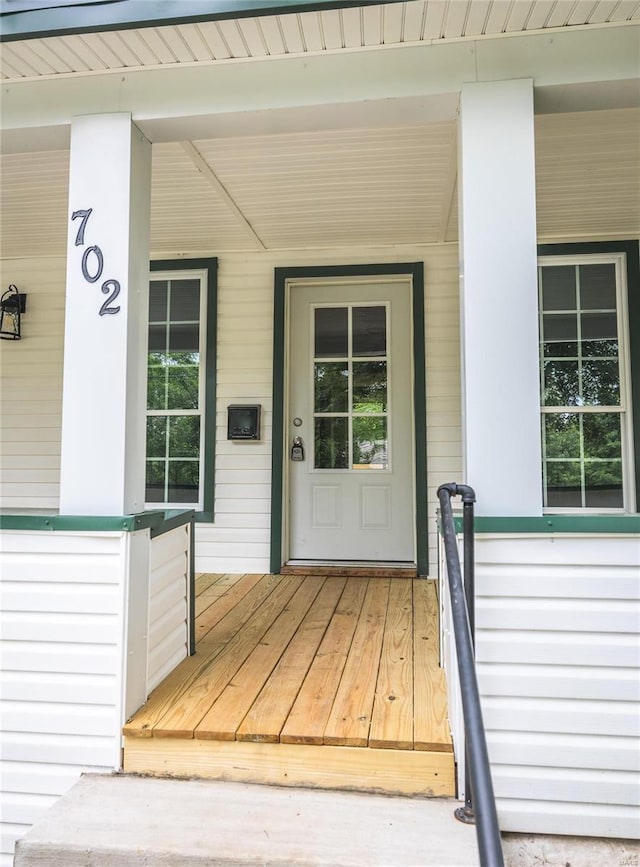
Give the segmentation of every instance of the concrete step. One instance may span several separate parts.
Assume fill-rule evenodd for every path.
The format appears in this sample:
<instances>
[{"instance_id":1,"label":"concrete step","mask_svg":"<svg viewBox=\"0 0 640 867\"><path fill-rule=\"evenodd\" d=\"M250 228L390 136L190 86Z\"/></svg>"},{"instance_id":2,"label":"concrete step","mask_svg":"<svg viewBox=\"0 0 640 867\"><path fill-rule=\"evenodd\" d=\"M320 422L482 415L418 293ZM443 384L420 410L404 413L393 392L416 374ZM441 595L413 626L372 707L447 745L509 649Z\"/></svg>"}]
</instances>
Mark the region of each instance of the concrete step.
<instances>
[{"instance_id":1,"label":"concrete step","mask_svg":"<svg viewBox=\"0 0 640 867\"><path fill-rule=\"evenodd\" d=\"M446 799L417 799L334 791L271 787L228 782L146 778L124 775L87 775L51 808L17 845L14 867L177 867L237 865L326 865L330 867L477 867L479 862L474 828L459 823L452 814L458 802Z\"/></svg>"}]
</instances>

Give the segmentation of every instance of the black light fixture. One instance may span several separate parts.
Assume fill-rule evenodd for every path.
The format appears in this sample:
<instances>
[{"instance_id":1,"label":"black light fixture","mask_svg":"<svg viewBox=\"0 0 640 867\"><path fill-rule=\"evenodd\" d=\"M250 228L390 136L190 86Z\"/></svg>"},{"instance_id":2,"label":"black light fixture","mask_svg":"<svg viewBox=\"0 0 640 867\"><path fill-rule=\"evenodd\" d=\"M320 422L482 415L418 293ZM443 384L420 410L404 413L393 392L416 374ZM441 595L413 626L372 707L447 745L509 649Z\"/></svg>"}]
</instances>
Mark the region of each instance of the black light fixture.
<instances>
[{"instance_id":1,"label":"black light fixture","mask_svg":"<svg viewBox=\"0 0 640 867\"><path fill-rule=\"evenodd\" d=\"M0 297L0 338L10 340L17 340L21 339L21 314L25 312L26 308L26 294L20 293L14 284L10 284L8 288Z\"/></svg>"}]
</instances>

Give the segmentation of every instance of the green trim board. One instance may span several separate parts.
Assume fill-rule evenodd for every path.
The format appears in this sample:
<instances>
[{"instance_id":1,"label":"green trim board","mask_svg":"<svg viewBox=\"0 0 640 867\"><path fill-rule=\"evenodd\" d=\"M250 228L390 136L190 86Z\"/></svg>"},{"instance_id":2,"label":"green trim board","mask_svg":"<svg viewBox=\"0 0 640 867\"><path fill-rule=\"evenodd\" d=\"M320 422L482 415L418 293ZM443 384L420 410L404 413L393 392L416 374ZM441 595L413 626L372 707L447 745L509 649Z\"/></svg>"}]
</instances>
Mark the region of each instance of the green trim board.
<instances>
[{"instance_id":1,"label":"green trim board","mask_svg":"<svg viewBox=\"0 0 640 867\"><path fill-rule=\"evenodd\" d=\"M585 514L581 515L555 515L515 517L505 517L475 516L474 529L476 534L608 534L619 535L640 534L640 514L628 515L600 515ZM462 532L462 517L457 515L454 519L457 532Z\"/></svg>"},{"instance_id":2,"label":"green trim board","mask_svg":"<svg viewBox=\"0 0 640 867\"><path fill-rule=\"evenodd\" d=\"M424 313L424 263L382 263L382 264L276 268L274 274L273 404L272 441L272 481L270 569L275 575L281 571L282 561L284 514L283 481L285 443L284 438L285 425L284 414L285 392L286 284L288 280L311 278L330 278L391 276L412 275L414 394L414 433L416 454L415 469L416 515L416 567L419 575L427 575L428 569L427 515L426 401L425 372Z\"/></svg>"},{"instance_id":3,"label":"green trim board","mask_svg":"<svg viewBox=\"0 0 640 867\"><path fill-rule=\"evenodd\" d=\"M153 538L185 524L192 522L195 514L193 509L189 510L151 510L136 514L120 516L87 516L63 515L53 512L46 512L38 510L7 513L0 514L0 530L90 532L132 532L149 529Z\"/></svg>"},{"instance_id":4,"label":"green trim board","mask_svg":"<svg viewBox=\"0 0 640 867\"><path fill-rule=\"evenodd\" d=\"M631 409L634 438L634 457L636 509L640 510L640 240L616 240L597 242L576 242L560 244L543 244L538 246L538 256L552 256L583 255L603 253L625 253L627 277L629 350L631 375Z\"/></svg>"},{"instance_id":5,"label":"green trim board","mask_svg":"<svg viewBox=\"0 0 640 867\"><path fill-rule=\"evenodd\" d=\"M173 271L206 270L207 274L206 339L205 381L204 432L204 469L203 478L204 492L203 510L195 512L195 520L200 523L210 523L214 521L216 420L215 416L217 368L217 258L195 258L193 259L157 260L150 261L150 272Z\"/></svg>"},{"instance_id":6,"label":"green trim board","mask_svg":"<svg viewBox=\"0 0 640 867\"><path fill-rule=\"evenodd\" d=\"M93 32L99 32L157 26L163 26L248 17L265 16L327 10L357 6L378 5L402 0L114 0L57 0L2 0L2 12L0 18L0 41L10 41Z\"/></svg>"}]
</instances>

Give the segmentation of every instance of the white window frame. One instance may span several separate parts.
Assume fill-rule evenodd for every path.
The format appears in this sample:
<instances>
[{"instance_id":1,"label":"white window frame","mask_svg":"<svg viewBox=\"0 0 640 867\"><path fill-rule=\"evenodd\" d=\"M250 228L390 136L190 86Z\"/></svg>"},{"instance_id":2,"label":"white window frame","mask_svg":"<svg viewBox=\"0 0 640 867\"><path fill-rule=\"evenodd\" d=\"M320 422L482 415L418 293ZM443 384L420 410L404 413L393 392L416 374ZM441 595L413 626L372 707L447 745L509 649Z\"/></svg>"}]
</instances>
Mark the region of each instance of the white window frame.
<instances>
[{"instance_id":1,"label":"white window frame","mask_svg":"<svg viewBox=\"0 0 640 867\"><path fill-rule=\"evenodd\" d=\"M540 273L545 266L604 264L614 264L616 280L616 309L618 336L618 355L620 375L620 404L615 406L546 406L542 403L543 387L543 370L542 341L540 341L539 360L542 456L543 503L546 495L544 421L546 415L562 413L619 413L621 420L621 442L623 505L617 508L577 506L567 507L543 507L544 514L565 514L569 513L592 514L622 514L636 511L633 443L631 376L626 256L623 252L557 255L546 255L538 257L538 310L540 334L543 335L542 326L543 309Z\"/></svg>"},{"instance_id":2,"label":"white window frame","mask_svg":"<svg viewBox=\"0 0 640 867\"><path fill-rule=\"evenodd\" d=\"M206 269L188 269L181 270L153 271L149 273L149 282L194 279L200 280L199 335L199 356L198 409L156 410L146 409L146 417L189 416L198 416L200 420L198 495L197 502L158 501L145 503L145 509L194 509L202 512L204 508L204 469L206 390L207 314L208 276ZM145 481L147 458L145 449ZM174 323L180 320L169 320Z\"/></svg>"}]
</instances>

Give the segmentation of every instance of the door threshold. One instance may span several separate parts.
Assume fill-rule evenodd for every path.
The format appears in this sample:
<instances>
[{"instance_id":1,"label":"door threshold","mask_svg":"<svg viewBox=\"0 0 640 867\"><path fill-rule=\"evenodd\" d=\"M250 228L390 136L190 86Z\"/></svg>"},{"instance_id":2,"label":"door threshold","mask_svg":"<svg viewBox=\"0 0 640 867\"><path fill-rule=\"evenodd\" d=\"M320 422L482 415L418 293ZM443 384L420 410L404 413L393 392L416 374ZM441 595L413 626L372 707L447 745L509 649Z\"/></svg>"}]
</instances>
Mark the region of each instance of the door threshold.
<instances>
[{"instance_id":1,"label":"door threshold","mask_svg":"<svg viewBox=\"0 0 640 867\"><path fill-rule=\"evenodd\" d=\"M415 563L407 562L357 561L303 560L289 560L280 570L281 574L332 576L349 577L392 577L413 578L417 577L417 568Z\"/></svg>"}]
</instances>

